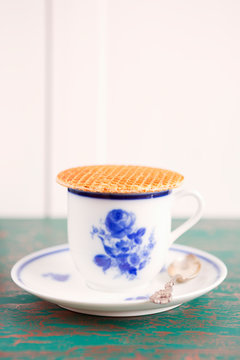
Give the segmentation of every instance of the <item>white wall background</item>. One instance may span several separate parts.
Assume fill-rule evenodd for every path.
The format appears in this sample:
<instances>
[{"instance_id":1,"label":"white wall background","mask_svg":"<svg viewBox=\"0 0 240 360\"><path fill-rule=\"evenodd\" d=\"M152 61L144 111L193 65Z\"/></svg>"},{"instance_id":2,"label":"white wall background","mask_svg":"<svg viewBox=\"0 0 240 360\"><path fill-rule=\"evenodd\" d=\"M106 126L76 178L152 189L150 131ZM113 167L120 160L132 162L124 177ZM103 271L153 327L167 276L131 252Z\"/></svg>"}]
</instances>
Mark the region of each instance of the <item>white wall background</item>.
<instances>
[{"instance_id":1,"label":"white wall background","mask_svg":"<svg viewBox=\"0 0 240 360\"><path fill-rule=\"evenodd\" d=\"M240 53L240 2L236 0L88 0L0 0L0 108L1 130L0 152L1 156L0 197L0 216L66 216L66 190L55 183L56 173L68 167L97 163L140 164L168 168L178 171L185 175L185 187L197 188L206 200L205 217L240 217L240 211ZM183 201L176 206L174 215L182 217L190 213L192 202Z\"/></svg>"}]
</instances>

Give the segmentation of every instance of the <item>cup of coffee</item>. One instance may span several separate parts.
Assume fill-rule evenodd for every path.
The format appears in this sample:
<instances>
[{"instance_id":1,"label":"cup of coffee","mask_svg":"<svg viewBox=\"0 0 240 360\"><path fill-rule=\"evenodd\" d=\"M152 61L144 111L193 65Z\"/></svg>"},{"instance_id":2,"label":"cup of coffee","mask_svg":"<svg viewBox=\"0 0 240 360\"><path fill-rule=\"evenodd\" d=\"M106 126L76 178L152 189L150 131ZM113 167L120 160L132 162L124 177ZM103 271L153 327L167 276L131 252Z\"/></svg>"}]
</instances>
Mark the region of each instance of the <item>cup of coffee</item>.
<instances>
[{"instance_id":1,"label":"cup of coffee","mask_svg":"<svg viewBox=\"0 0 240 360\"><path fill-rule=\"evenodd\" d=\"M147 286L161 270L165 264L169 247L177 238L190 228L200 219L203 209L203 200L199 193L195 191L180 190L176 192L172 191L182 184L183 176L170 170L137 166L128 166L100 165L98 166L88 166L68 169L58 174L57 181L68 188L68 237L70 249L74 263L81 276L89 287L100 291L121 292L134 288ZM174 201L183 196L193 196L197 202L197 209L192 216L175 230L171 232L171 212Z\"/></svg>"}]
</instances>

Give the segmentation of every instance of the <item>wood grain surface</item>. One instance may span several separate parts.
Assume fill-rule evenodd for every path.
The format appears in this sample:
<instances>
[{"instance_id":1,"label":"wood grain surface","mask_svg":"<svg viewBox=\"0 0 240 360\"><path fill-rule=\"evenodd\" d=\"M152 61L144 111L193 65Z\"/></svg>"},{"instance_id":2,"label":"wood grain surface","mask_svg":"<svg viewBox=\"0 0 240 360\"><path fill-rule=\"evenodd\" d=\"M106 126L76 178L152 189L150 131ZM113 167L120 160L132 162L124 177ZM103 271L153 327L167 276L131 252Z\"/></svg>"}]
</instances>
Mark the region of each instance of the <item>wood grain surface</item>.
<instances>
[{"instance_id":1,"label":"wood grain surface","mask_svg":"<svg viewBox=\"0 0 240 360\"><path fill-rule=\"evenodd\" d=\"M86 315L70 312L27 293L16 286L10 278L10 271L13 264L23 256L31 252L50 246L67 242L66 220L4 220L0 220L0 288L1 292L0 305L0 358L5 359L86 359L123 360L134 359L138 360L153 359L194 359L240 359L240 285L239 281L240 247L240 220L203 220L179 239L178 243L196 247L214 254L224 261L228 268L228 275L226 279L218 288L203 296L166 313L130 318L111 318Z\"/></svg>"}]
</instances>

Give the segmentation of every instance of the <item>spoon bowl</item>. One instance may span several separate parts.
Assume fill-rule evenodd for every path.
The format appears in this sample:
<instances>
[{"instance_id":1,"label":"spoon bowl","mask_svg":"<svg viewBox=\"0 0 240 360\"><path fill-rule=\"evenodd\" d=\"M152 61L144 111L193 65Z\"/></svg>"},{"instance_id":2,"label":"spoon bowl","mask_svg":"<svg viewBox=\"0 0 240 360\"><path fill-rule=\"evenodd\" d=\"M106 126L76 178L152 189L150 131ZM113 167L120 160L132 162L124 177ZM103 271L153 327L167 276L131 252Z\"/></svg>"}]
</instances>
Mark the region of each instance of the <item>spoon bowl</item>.
<instances>
[{"instance_id":1,"label":"spoon bowl","mask_svg":"<svg viewBox=\"0 0 240 360\"><path fill-rule=\"evenodd\" d=\"M196 277L199 272L201 268L201 264L199 260L196 256L192 254L189 254L180 260L176 260L169 265L167 270L170 277L175 277L176 281L177 282L181 283L187 281Z\"/></svg>"}]
</instances>

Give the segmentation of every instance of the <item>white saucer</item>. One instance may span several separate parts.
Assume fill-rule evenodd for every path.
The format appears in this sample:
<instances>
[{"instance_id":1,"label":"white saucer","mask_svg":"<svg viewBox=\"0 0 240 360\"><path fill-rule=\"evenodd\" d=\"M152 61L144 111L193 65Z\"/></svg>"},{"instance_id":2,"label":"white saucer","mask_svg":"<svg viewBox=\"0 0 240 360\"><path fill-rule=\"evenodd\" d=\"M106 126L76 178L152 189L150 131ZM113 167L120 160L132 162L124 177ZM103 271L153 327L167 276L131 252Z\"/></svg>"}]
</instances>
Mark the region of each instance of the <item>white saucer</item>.
<instances>
[{"instance_id":1,"label":"white saucer","mask_svg":"<svg viewBox=\"0 0 240 360\"><path fill-rule=\"evenodd\" d=\"M154 304L148 301L148 297L156 291L164 287L169 278L165 270L161 271L157 277L146 287L145 291L133 290L125 294L101 292L93 290L87 287L74 267L69 250L68 244L56 246L33 253L23 258L16 263L12 269L11 274L13 281L20 287L28 292L48 301L70 310L87 314L107 316L135 316L151 314L167 311L172 309L186 302L205 294L219 285L225 278L227 274L227 269L223 262L214 256L206 252L186 246L180 245L175 245L168 251L167 265L175 259L179 259L190 253L194 254L200 259L202 266L199 275L194 279L182 284L178 284L174 286L172 301L167 304Z\"/></svg>"}]
</instances>

